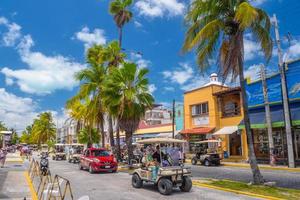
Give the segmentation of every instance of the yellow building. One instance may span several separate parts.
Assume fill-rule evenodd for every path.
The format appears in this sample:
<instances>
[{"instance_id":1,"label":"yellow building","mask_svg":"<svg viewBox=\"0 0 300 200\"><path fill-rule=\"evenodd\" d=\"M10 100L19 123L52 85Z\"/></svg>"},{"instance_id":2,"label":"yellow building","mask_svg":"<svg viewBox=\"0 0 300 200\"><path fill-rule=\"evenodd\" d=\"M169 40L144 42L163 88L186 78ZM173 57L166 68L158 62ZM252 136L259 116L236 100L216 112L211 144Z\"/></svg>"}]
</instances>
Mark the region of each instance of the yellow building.
<instances>
[{"instance_id":1,"label":"yellow building","mask_svg":"<svg viewBox=\"0 0 300 200\"><path fill-rule=\"evenodd\" d=\"M189 141L189 148L190 152L195 152L197 149L197 145L195 142L212 138L221 140L219 147L224 151L225 158L229 157L233 159L246 159L248 154L247 149L247 144L245 134L241 131L238 130L238 126L243 118L242 114L240 98L240 88L229 88L218 81L217 73L210 76L210 82L204 86L184 93L184 129L181 133L183 137Z\"/></svg>"}]
</instances>

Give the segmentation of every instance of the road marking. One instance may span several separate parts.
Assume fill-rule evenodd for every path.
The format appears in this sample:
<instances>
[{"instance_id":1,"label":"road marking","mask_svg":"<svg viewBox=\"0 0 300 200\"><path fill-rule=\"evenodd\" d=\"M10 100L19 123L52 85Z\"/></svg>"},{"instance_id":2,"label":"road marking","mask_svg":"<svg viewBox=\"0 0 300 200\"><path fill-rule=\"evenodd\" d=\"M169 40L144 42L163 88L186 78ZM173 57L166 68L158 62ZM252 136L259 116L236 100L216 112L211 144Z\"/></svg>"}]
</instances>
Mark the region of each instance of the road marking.
<instances>
[{"instance_id":1,"label":"road marking","mask_svg":"<svg viewBox=\"0 0 300 200\"><path fill-rule=\"evenodd\" d=\"M201 183L197 182L199 181L193 181L193 185L200 187L202 187L218 190L234 193L243 195L250 196L254 197L261 198L269 200L283 200L280 198L273 197L257 194L241 191L235 190L224 188L219 187L210 185L209 184Z\"/></svg>"},{"instance_id":2,"label":"road marking","mask_svg":"<svg viewBox=\"0 0 300 200\"><path fill-rule=\"evenodd\" d=\"M30 190L31 195L32 199L33 200L38 200L38 198L36 192L34 188L31 180L27 171L23 173L25 174L24 175Z\"/></svg>"}]
</instances>

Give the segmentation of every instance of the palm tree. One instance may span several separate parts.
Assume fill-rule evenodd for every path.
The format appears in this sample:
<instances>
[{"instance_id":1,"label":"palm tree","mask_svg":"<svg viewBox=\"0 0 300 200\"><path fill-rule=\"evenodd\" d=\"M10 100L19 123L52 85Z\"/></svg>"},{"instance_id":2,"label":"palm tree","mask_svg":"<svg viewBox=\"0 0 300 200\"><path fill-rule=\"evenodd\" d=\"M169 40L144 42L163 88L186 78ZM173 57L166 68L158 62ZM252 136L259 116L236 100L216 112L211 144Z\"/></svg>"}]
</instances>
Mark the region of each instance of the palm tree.
<instances>
[{"instance_id":1,"label":"palm tree","mask_svg":"<svg viewBox=\"0 0 300 200\"><path fill-rule=\"evenodd\" d=\"M103 91L104 95L104 102L108 109L110 114L114 116L119 122L120 131L121 130L125 131L127 148L128 148L128 162L130 165L130 162L133 157L132 140L132 136L134 132L137 128L140 120L144 115L145 111L151 107L154 101L152 96L148 90L148 80L145 76L147 75L148 71L147 69L138 69L136 64L132 63L125 63L119 68L115 68L113 69L105 82L105 86Z\"/></svg>"},{"instance_id":2,"label":"palm tree","mask_svg":"<svg viewBox=\"0 0 300 200\"><path fill-rule=\"evenodd\" d=\"M37 119L35 119L32 128L32 137L33 142L38 144L39 145L55 139L56 135L56 127L54 121L53 123L53 118L51 112L44 112L40 114L39 114Z\"/></svg>"},{"instance_id":3,"label":"palm tree","mask_svg":"<svg viewBox=\"0 0 300 200\"><path fill-rule=\"evenodd\" d=\"M102 138L102 146L104 147L105 143L104 124L104 110L102 102L102 85L105 75L105 69L101 62L102 59L99 54L104 48L100 45L96 45L89 49L87 55L87 60L90 65L89 67L78 72L75 76L76 79L81 82L80 88L78 94L76 95L67 102L67 108L71 109L71 112L73 112L73 117L79 121L83 119L88 124L91 135L92 126L96 124L98 133L101 132ZM85 100L85 105L82 104L81 100ZM82 109L86 109L84 113Z\"/></svg>"},{"instance_id":4,"label":"palm tree","mask_svg":"<svg viewBox=\"0 0 300 200\"><path fill-rule=\"evenodd\" d=\"M186 21L188 26L182 51L186 52L195 49L197 54L197 62L201 70L205 70L208 66L209 61L216 53L220 54L218 59L220 70L224 81L230 74L234 80L238 75L241 88L241 96L243 107L245 126L248 142L250 164L253 175L254 184L259 184L263 182L263 178L258 167L255 155L248 111L247 99L245 91L245 81L243 72L244 56L244 33L252 33L254 37L261 47L267 62L271 58L272 52L272 41L270 35L270 20L267 14L261 9L253 7L248 0L209 0L205 1L199 0L193 1L186 16Z\"/></svg>"},{"instance_id":5,"label":"palm tree","mask_svg":"<svg viewBox=\"0 0 300 200\"><path fill-rule=\"evenodd\" d=\"M129 22L132 17L132 12L127 9L132 3L132 0L115 0L110 3L109 11L113 16L114 14L114 20L119 30L119 42L120 48L122 45L122 34L123 26L127 23Z\"/></svg>"}]
</instances>

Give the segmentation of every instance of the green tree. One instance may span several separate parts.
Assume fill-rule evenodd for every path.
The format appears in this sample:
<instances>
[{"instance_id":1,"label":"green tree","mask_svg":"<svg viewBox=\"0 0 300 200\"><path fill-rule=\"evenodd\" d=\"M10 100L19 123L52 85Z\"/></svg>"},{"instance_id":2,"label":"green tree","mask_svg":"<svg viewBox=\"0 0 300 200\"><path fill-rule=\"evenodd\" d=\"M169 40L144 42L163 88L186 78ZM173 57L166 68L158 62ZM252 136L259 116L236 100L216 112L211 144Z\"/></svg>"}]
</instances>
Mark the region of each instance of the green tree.
<instances>
[{"instance_id":1,"label":"green tree","mask_svg":"<svg viewBox=\"0 0 300 200\"><path fill-rule=\"evenodd\" d=\"M129 22L133 15L131 11L128 10L128 7L131 6L132 2L132 0L115 0L110 3L109 12L114 16L114 20L119 30L119 42L120 48L122 45L122 31L125 24Z\"/></svg>"},{"instance_id":2,"label":"green tree","mask_svg":"<svg viewBox=\"0 0 300 200\"><path fill-rule=\"evenodd\" d=\"M79 143L84 144L94 143L98 143L100 139L97 129L93 128L92 127L91 131L86 128L84 128L80 130L79 137L78 136Z\"/></svg>"},{"instance_id":3,"label":"green tree","mask_svg":"<svg viewBox=\"0 0 300 200\"><path fill-rule=\"evenodd\" d=\"M33 143L32 138L32 125L28 125L22 133L20 137L20 143L25 143L29 144Z\"/></svg>"},{"instance_id":4,"label":"green tree","mask_svg":"<svg viewBox=\"0 0 300 200\"><path fill-rule=\"evenodd\" d=\"M11 128L10 131L12 132L11 139L11 144L15 145L16 144L19 142L19 137L15 129Z\"/></svg>"},{"instance_id":5,"label":"green tree","mask_svg":"<svg viewBox=\"0 0 300 200\"><path fill-rule=\"evenodd\" d=\"M120 129L125 131L126 138L126 142L128 149L128 160L129 164L133 156L132 137L134 132L138 127L139 122L144 115L146 110L152 107L154 100L148 89L148 80L145 76L147 75L148 71L147 69L138 69L136 64L132 63L125 63L119 68L114 68L106 80L103 92L104 94L104 102L108 109L111 115L118 119Z\"/></svg>"},{"instance_id":6,"label":"green tree","mask_svg":"<svg viewBox=\"0 0 300 200\"><path fill-rule=\"evenodd\" d=\"M183 47L183 51L186 52L195 49L197 56L197 63L202 71L206 69L209 65L209 60L218 53L220 70L225 80L230 74L235 80L238 76L241 88L241 97L243 106L245 126L247 137L249 152L249 159L255 185L263 182L263 178L258 167L256 157L254 151L252 132L251 132L246 93L245 91L244 66L244 33L251 33L259 44L266 59L268 61L272 54L272 41L270 35L270 20L268 15L261 9L253 7L248 0L210 0L204 1L200 0L196 0L192 2L186 17L188 29L186 33Z\"/></svg>"},{"instance_id":7,"label":"green tree","mask_svg":"<svg viewBox=\"0 0 300 200\"><path fill-rule=\"evenodd\" d=\"M53 123L53 118L51 112L44 112L40 114L39 114L37 119L35 119L33 124L32 131L32 142L37 144L40 145L46 143L50 140L55 140L56 136L56 127L54 121Z\"/></svg>"}]
</instances>

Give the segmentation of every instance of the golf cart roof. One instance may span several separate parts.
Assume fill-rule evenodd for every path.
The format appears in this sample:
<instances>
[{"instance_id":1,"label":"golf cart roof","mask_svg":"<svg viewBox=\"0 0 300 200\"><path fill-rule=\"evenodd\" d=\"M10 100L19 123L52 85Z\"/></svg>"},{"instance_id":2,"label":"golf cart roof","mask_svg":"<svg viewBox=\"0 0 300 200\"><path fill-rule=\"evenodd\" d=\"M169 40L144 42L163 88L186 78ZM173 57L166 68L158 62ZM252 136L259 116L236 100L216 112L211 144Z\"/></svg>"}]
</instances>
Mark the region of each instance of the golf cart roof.
<instances>
[{"instance_id":1,"label":"golf cart roof","mask_svg":"<svg viewBox=\"0 0 300 200\"><path fill-rule=\"evenodd\" d=\"M54 145L56 146L64 146L66 144L58 143L56 144Z\"/></svg>"},{"instance_id":2,"label":"golf cart roof","mask_svg":"<svg viewBox=\"0 0 300 200\"><path fill-rule=\"evenodd\" d=\"M74 143L70 144L70 146L84 146L84 144L77 143Z\"/></svg>"},{"instance_id":3,"label":"golf cart roof","mask_svg":"<svg viewBox=\"0 0 300 200\"><path fill-rule=\"evenodd\" d=\"M151 138L149 139L145 139L137 141L137 143L142 144L146 144L161 143L184 143L187 141L183 140L176 139L170 138Z\"/></svg>"},{"instance_id":4,"label":"golf cart roof","mask_svg":"<svg viewBox=\"0 0 300 200\"><path fill-rule=\"evenodd\" d=\"M217 140L205 140L203 141L195 142L195 144L199 144L210 143L218 143L221 141Z\"/></svg>"},{"instance_id":5,"label":"golf cart roof","mask_svg":"<svg viewBox=\"0 0 300 200\"><path fill-rule=\"evenodd\" d=\"M43 144L40 146L44 147L48 147L48 145L47 144Z\"/></svg>"}]
</instances>

